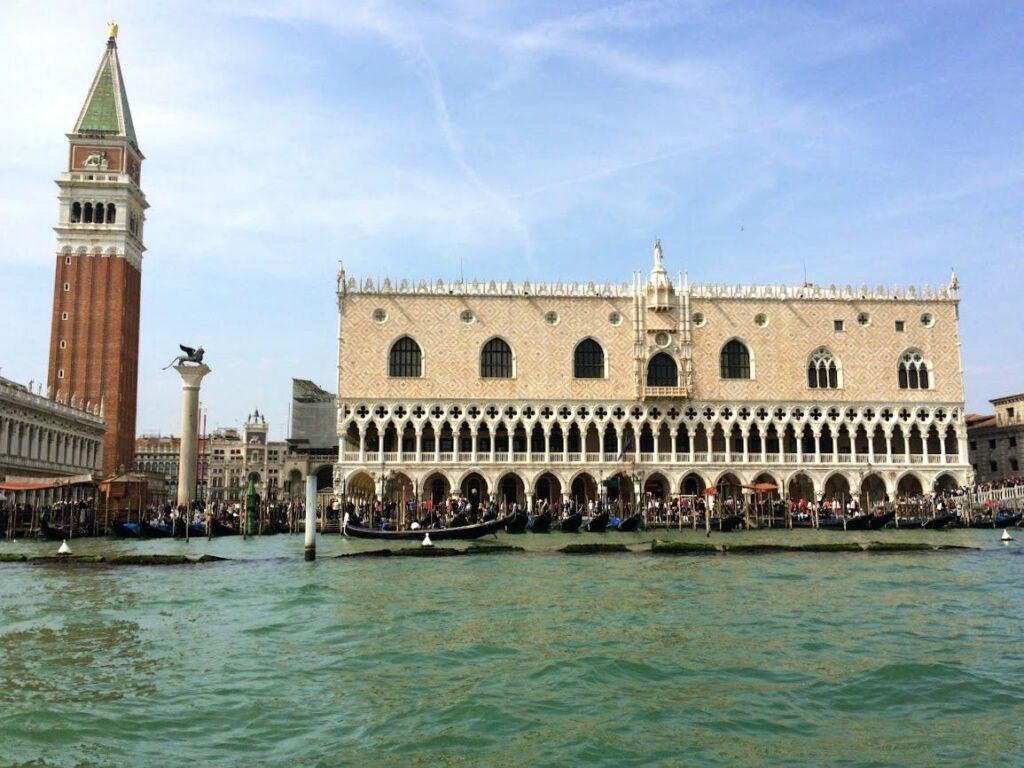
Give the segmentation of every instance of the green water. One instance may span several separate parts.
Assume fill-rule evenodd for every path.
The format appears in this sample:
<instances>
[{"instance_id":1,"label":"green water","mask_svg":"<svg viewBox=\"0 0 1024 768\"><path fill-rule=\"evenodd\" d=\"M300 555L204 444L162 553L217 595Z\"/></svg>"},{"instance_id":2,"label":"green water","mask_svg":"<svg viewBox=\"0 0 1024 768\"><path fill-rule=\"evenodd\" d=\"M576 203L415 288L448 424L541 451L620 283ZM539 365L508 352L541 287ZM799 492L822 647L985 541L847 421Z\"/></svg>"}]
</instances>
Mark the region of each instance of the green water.
<instances>
[{"instance_id":1,"label":"green water","mask_svg":"<svg viewBox=\"0 0 1024 768\"><path fill-rule=\"evenodd\" d=\"M982 552L925 554L810 554L659 557L644 555L562 556L552 551L568 541L647 542L648 535L499 537L532 550L524 554L448 559L326 559L326 555L377 546L330 537L320 540L318 562L303 563L301 536L184 543L75 540L75 551L210 552L246 560L188 567L0 565L0 765L93 766L470 766L659 765L914 766L1024 765L1024 530L1009 547L997 543L999 531L950 533L827 534L811 532L718 535L713 542L917 539L984 546ZM0 550L50 554L55 544L2 544Z\"/></svg>"}]
</instances>

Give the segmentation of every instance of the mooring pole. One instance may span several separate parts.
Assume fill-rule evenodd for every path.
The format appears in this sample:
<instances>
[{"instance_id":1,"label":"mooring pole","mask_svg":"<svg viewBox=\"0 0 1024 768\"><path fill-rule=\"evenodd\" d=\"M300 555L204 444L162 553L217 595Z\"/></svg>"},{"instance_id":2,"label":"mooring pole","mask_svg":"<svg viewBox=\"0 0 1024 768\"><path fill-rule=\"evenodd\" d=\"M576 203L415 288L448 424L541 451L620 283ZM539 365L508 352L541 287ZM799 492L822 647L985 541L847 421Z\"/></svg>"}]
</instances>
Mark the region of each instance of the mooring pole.
<instances>
[{"instance_id":1,"label":"mooring pole","mask_svg":"<svg viewBox=\"0 0 1024 768\"><path fill-rule=\"evenodd\" d=\"M313 561L316 557L315 532L316 528L316 518L317 482L315 474L306 477L306 498L305 521L304 556L306 561Z\"/></svg>"}]
</instances>

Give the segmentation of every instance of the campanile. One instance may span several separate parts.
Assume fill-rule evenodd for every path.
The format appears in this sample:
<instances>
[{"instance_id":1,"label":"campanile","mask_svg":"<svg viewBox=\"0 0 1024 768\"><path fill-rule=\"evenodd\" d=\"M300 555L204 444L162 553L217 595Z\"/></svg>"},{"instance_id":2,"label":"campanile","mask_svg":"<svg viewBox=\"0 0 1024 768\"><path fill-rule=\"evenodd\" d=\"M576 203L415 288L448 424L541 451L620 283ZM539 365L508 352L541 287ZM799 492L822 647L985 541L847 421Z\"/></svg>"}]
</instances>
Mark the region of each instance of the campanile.
<instances>
[{"instance_id":1,"label":"campanile","mask_svg":"<svg viewBox=\"0 0 1024 768\"><path fill-rule=\"evenodd\" d=\"M83 404L102 405L106 423L102 469L105 477L130 468L133 460L136 416L142 256L144 252L143 227L147 202L139 184L143 156L138 146L118 58L116 25L111 24L104 52L69 141L67 170L60 174L56 264L48 378L50 396Z\"/></svg>"}]
</instances>

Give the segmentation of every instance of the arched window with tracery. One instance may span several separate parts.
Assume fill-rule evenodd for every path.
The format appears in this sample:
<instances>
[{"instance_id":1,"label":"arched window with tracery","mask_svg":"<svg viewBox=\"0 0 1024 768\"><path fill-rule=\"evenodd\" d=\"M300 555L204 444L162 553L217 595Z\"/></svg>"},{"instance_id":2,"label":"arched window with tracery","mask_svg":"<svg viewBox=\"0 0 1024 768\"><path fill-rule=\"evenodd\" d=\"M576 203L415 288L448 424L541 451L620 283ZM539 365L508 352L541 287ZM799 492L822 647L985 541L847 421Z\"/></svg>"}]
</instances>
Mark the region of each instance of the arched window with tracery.
<instances>
[{"instance_id":1,"label":"arched window with tracery","mask_svg":"<svg viewBox=\"0 0 1024 768\"><path fill-rule=\"evenodd\" d=\"M678 367L675 360L666 353L659 353L650 359L647 368L647 386L656 387L678 387Z\"/></svg>"},{"instance_id":2,"label":"arched window with tracery","mask_svg":"<svg viewBox=\"0 0 1024 768\"><path fill-rule=\"evenodd\" d=\"M898 367L898 384L900 389L930 389L932 377L930 365L919 350L912 349L907 351L901 356Z\"/></svg>"},{"instance_id":3,"label":"arched window with tracery","mask_svg":"<svg viewBox=\"0 0 1024 768\"><path fill-rule=\"evenodd\" d=\"M388 375L392 377L404 377L419 378L422 374L422 352L418 343L408 336L404 336L395 341L389 352Z\"/></svg>"},{"instance_id":4,"label":"arched window with tracery","mask_svg":"<svg viewBox=\"0 0 1024 768\"><path fill-rule=\"evenodd\" d=\"M600 344L592 338L585 338L575 348L573 365L574 377L578 379L599 379L605 376L605 358L604 351Z\"/></svg>"},{"instance_id":5,"label":"arched window with tracery","mask_svg":"<svg viewBox=\"0 0 1024 768\"><path fill-rule=\"evenodd\" d=\"M721 350L720 359L721 379L751 379L751 368L749 351L745 344L737 339L733 339L725 344Z\"/></svg>"},{"instance_id":6,"label":"arched window with tracery","mask_svg":"<svg viewBox=\"0 0 1024 768\"><path fill-rule=\"evenodd\" d=\"M511 347L503 339L495 337L486 342L482 348L480 359L480 370L482 378L513 378L513 359Z\"/></svg>"},{"instance_id":7,"label":"arched window with tracery","mask_svg":"<svg viewBox=\"0 0 1024 768\"><path fill-rule=\"evenodd\" d=\"M824 346L815 350L808 361L807 374L808 386L812 388L825 389L835 389L840 387L840 367L830 350Z\"/></svg>"}]
</instances>

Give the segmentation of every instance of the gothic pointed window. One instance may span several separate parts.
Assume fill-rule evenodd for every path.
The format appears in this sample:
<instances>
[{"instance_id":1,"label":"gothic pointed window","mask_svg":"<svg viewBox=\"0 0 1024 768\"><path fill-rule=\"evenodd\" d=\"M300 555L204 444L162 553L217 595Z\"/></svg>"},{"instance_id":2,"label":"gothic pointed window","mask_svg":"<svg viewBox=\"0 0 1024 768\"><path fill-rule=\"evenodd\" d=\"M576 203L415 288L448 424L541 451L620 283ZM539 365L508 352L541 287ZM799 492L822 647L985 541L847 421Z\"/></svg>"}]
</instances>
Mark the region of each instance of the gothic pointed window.
<instances>
[{"instance_id":1,"label":"gothic pointed window","mask_svg":"<svg viewBox=\"0 0 1024 768\"><path fill-rule=\"evenodd\" d=\"M417 342L408 336L403 336L393 344L389 353L388 370L388 375L392 377L417 378L422 375L422 351Z\"/></svg>"},{"instance_id":2,"label":"gothic pointed window","mask_svg":"<svg viewBox=\"0 0 1024 768\"><path fill-rule=\"evenodd\" d=\"M654 387L678 387L678 368L674 359L666 353L659 353L650 359L647 368L647 386Z\"/></svg>"},{"instance_id":3,"label":"gothic pointed window","mask_svg":"<svg viewBox=\"0 0 1024 768\"><path fill-rule=\"evenodd\" d=\"M750 355L747 346L737 339L733 339L723 346L720 356L720 362L721 378L726 379L751 379L751 372Z\"/></svg>"},{"instance_id":4,"label":"gothic pointed window","mask_svg":"<svg viewBox=\"0 0 1024 768\"><path fill-rule=\"evenodd\" d=\"M898 367L898 385L900 389L931 389L931 366L919 350L912 349L907 351L901 356Z\"/></svg>"},{"instance_id":5,"label":"gothic pointed window","mask_svg":"<svg viewBox=\"0 0 1024 768\"><path fill-rule=\"evenodd\" d=\"M604 377L605 371L605 361L604 350L598 342L590 338L585 338L577 345L574 351L574 377L578 379L599 379Z\"/></svg>"},{"instance_id":6,"label":"gothic pointed window","mask_svg":"<svg viewBox=\"0 0 1024 768\"><path fill-rule=\"evenodd\" d=\"M828 348L822 346L813 352L808 362L807 373L808 384L809 388L826 389L836 389L840 387L840 365Z\"/></svg>"},{"instance_id":7,"label":"gothic pointed window","mask_svg":"<svg viewBox=\"0 0 1024 768\"><path fill-rule=\"evenodd\" d=\"M503 339L495 337L486 342L482 348L480 359L480 370L482 378L513 378L513 359L511 347Z\"/></svg>"}]
</instances>

